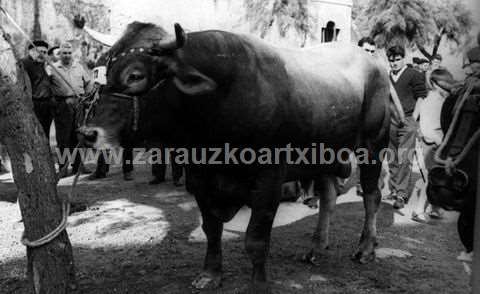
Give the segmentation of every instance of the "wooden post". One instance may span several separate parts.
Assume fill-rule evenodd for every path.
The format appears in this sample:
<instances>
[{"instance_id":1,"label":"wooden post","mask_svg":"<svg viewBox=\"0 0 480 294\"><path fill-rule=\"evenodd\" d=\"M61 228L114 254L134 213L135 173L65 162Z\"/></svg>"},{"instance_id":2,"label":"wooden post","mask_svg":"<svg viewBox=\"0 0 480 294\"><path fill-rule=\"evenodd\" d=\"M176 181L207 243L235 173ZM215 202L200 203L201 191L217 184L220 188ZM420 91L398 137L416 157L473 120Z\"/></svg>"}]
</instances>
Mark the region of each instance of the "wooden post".
<instances>
[{"instance_id":1,"label":"wooden post","mask_svg":"<svg viewBox=\"0 0 480 294\"><path fill-rule=\"evenodd\" d=\"M67 196L60 197L57 193L56 186L57 182L53 159L47 139L33 111L30 87L30 82L23 69L18 63L18 56L8 37L8 43L0 37L0 46L4 49L1 53L0 63L0 142L6 146L7 152L11 159L13 178L18 191L18 198L25 231L25 237L31 241L37 240L49 233L59 225L62 219L62 199ZM27 247L27 276L30 288L29 293L40 293L61 294L68 293L75 284L72 248L67 234L65 230L55 238L43 246L37 247Z\"/></svg>"},{"instance_id":2,"label":"wooden post","mask_svg":"<svg viewBox=\"0 0 480 294\"><path fill-rule=\"evenodd\" d=\"M475 218L474 233L475 234L474 239L474 255L472 277L472 294L476 294L480 293L480 147L478 147L478 160L477 181L476 204Z\"/></svg>"}]
</instances>

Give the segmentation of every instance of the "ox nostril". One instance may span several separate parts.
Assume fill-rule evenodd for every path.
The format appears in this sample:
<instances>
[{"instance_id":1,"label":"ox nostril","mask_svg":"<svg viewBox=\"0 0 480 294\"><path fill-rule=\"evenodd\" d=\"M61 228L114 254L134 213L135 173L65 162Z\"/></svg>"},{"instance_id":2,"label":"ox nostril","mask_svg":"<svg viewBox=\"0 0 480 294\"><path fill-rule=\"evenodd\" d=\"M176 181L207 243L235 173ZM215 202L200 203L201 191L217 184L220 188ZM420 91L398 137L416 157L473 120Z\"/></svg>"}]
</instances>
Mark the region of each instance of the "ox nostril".
<instances>
[{"instance_id":1,"label":"ox nostril","mask_svg":"<svg viewBox=\"0 0 480 294\"><path fill-rule=\"evenodd\" d=\"M99 134L97 130L93 129L93 130L86 127L81 127L78 129L78 133L82 139L82 141L89 142L94 142L97 140L98 134Z\"/></svg>"},{"instance_id":2,"label":"ox nostril","mask_svg":"<svg viewBox=\"0 0 480 294\"><path fill-rule=\"evenodd\" d=\"M95 142L97 139L98 135L98 131L96 130L87 130L84 135L86 140L91 142Z\"/></svg>"}]
</instances>

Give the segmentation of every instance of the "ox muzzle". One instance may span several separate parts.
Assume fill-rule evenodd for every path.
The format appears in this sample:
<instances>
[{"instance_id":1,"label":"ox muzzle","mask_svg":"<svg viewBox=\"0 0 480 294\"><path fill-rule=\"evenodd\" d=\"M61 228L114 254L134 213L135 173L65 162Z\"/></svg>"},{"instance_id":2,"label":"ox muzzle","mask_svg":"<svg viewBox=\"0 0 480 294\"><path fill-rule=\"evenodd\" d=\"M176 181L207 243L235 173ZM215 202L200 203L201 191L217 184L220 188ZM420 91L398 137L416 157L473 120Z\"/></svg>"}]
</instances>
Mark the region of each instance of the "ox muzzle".
<instances>
[{"instance_id":1,"label":"ox muzzle","mask_svg":"<svg viewBox=\"0 0 480 294\"><path fill-rule=\"evenodd\" d=\"M438 166L433 168L429 171L427 191L427 196L429 201L432 205L439 206L446 210L460 211L465 205L467 197L467 189L469 182L468 176L464 171L457 169L453 171L449 174L445 168L440 166Z\"/></svg>"},{"instance_id":2,"label":"ox muzzle","mask_svg":"<svg viewBox=\"0 0 480 294\"><path fill-rule=\"evenodd\" d=\"M79 142L83 143L84 146L91 147L96 143L99 135L99 133L97 129L88 127L86 126L81 126L81 127L77 129L77 135L79 139Z\"/></svg>"}]
</instances>

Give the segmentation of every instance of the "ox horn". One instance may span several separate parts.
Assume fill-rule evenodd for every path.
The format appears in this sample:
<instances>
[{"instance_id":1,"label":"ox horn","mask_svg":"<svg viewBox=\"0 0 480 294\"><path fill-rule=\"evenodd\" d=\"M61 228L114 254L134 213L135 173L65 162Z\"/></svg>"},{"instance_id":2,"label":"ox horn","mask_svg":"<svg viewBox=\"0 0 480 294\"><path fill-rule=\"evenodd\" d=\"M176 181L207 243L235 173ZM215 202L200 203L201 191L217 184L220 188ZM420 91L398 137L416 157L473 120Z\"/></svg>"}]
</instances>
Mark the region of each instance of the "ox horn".
<instances>
[{"instance_id":1,"label":"ox horn","mask_svg":"<svg viewBox=\"0 0 480 294\"><path fill-rule=\"evenodd\" d=\"M170 37L163 40L156 44L156 47L163 49L176 50L174 49L182 48L184 45L186 41L186 35L183 29L180 24L176 23L175 24L174 26L175 30L175 37Z\"/></svg>"}]
</instances>

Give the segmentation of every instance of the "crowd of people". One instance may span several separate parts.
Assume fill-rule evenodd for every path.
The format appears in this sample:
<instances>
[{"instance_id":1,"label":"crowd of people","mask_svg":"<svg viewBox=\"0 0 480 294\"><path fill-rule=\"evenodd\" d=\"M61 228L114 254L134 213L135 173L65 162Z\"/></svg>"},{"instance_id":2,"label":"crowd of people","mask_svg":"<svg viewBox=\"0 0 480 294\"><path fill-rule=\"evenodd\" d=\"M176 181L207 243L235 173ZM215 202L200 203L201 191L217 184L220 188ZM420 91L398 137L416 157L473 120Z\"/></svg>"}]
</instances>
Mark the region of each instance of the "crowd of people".
<instances>
[{"instance_id":1,"label":"crowd of people","mask_svg":"<svg viewBox=\"0 0 480 294\"><path fill-rule=\"evenodd\" d=\"M410 202L412 209L411 219L418 222L426 223L431 219L442 219L442 212L440 208L428 204L426 195L427 177L428 172L435 164L433 157L444 136L440 123L441 110L444 101L460 83L453 76L442 64L442 55L436 54L428 58L412 58L413 64L407 63L405 47L396 45L386 49L386 54L390 68L390 80L398 95L405 113L405 120L401 122L392 119L390 129L388 171L382 171L382 175L390 174L389 185L390 194L384 197L393 201L393 208L401 210ZM92 71L94 62L100 55L102 49L94 50L86 63L75 57L72 44L65 42L57 46L51 46L43 40L36 40L28 48L28 55L21 62L31 82L33 109L47 138L50 138L51 125L54 121L57 148L61 153L68 149L72 150L78 145L76 131L83 116L82 98L93 90ZM77 173L91 173L89 179L99 179L107 176L109 166L104 157L99 158L96 170L92 173L82 165L80 156L76 156L74 162L64 162L59 164L59 171L61 178ZM468 60L464 67L467 77L478 76L480 72L480 42L478 47L467 52ZM412 150L420 150L415 157L420 167L424 184L419 193L412 193L412 159L407 157ZM133 164L133 146L124 146L123 176L125 180L132 180ZM357 42L359 46L374 58L378 58L375 41L368 36ZM152 165L153 180L149 183L156 184L164 182L166 166L160 163ZM182 167L173 164L173 181L178 187L182 173ZM362 188L357 183L357 194L362 195Z\"/></svg>"},{"instance_id":2,"label":"crowd of people","mask_svg":"<svg viewBox=\"0 0 480 294\"><path fill-rule=\"evenodd\" d=\"M50 143L50 132L53 122L55 129L55 136L58 150L60 154L73 153L74 148L78 147L78 143L76 131L83 119L85 109L82 103L83 98L91 93L95 86L92 77L92 71L96 61L100 56L102 48L94 48L98 50L86 50L87 44L81 44L81 55L75 56L73 45L67 41L57 46L50 46L45 40L37 40L28 46L27 56L20 61L28 75L31 85L33 109L47 139ZM81 157L77 154L72 162L59 162L59 177L66 177L77 173L92 174L87 178L92 180L106 177L109 170L109 164L104 156L99 157L96 170L92 172L85 168L81 161ZM125 146L123 154L123 175L125 180L133 180L133 150L131 146ZM149 183L157 184L165 182L166 164L156 163L151 165L153 178ZM181 186L180 179L183 173L181 167L174 165L173 170L174 185Z\"/></svg>"},{"instance_id":3,"label":"crowd of people","mask_svg":"<svg viewBox=\"0 0 480 294\"><path fill-rule=\"evenodd\" d=\"M402 210L408 202L412 209L412 220L422 223L427 223L432 219L441 219L443 214L441 209L428 203L426 188L428 179L428 173L436 164L434 158L435 153L444 138L441 122L442 106L449 97L453 98L473 79L480 82L480 32L477 39L478 46L466 52L463 66L466 77L465 81L456 81L453 76L442 64L442 56L438 54L432 55L430 59L416 57L412 58L413 64L407 63L405 49L401 46L393 46L387 49L386 53L390 67L390 79L399 97L406 116L405 122L401 123L392 119L390 132L389 155L393 154L393 158L388 158L390 179L388 184L391 193L384 198L393 200L393 208ZM472 213L467 222L465 216L458 224L460 238L465 248L464 252L459 256L459 260L472 260L473 252L474 213ZM424 184L418 193L412 193L412 160L406 157L412 153L417 155L415 157L418 163ZM375 55L376 48L374 40L367 37L360 40L358 45L371 55ZM361 188L357 186L357 193L361 194Z\"/></svg>"},{"instance_id":4,"label":"crowd of people","mask_svg":"<svg viewBox=\"0 0 480 294\"><path fill-rule=\"evenodd\" d=\"M412 162L407 156L417 149L421 149L424 156L416 156L417 160L426 159L419 166L426 166L427 170L433 165L433 155L443 136L440 126L440 115L442 103L453 86L457 84L450 72L441 66L442 57L437 53L431 60L424 58L413 57L413 64L407 63L405 48L399 45L387 48L386 53L390 67L390 80L398 95L405 113L405 121L401 123L392 119L390 133L388 168L390 176L388 184L390 192L384 199L394 200L393 207L401 210L410 201L412 178ZM432 206L427 214L428 204L426 200L425 189L422 189L421 196L413 206L412 219L421 222L426 222L428 217L441 219L442 215L439 208ZM364 37L357 43L361 47L368 53L374 57L376 50L375 41L369 37ZM357 186L357 193L361 194L361 187ZM427 175L423 174L423 178L426 184ZM382 182L386 172L382 172Z\"/></svg>"}]
</instances>

